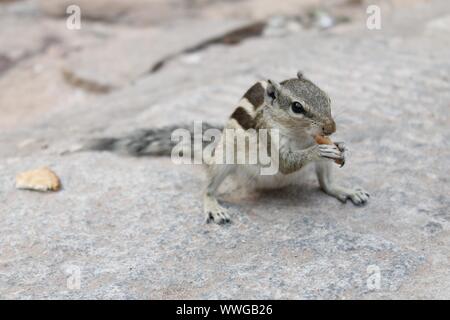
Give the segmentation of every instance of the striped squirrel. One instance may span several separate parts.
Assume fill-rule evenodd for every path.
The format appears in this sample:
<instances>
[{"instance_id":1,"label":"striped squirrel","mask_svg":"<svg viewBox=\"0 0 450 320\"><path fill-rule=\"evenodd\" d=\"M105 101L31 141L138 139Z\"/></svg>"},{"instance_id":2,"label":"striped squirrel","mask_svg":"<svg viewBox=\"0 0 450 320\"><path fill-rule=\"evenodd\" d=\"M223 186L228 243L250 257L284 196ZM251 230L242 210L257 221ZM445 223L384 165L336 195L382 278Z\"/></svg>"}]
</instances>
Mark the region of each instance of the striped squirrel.
<instances>
[{"instance_id":1,"label":"striped squirrel","mask_svg":"<svg viewBox=\"0 0 450 320\"><path fill-rule=\"evenodd\" d=\"M224 131L219 139L215 143L210 157L204 157L208 179L203 201L206 221L221 224L230 222L230 215L219 203L215 194L225 178L233 174L242 182L250 182L253 186L261 188L281 187L298 181L304 167L310 163L314 163L316 173L321 189L327 194L343 202L349 199L356 205L366 204L370 195L361 188L344 188L336 183L332 174L333 160L345 160L345 144L340 142L334 145L318 144L313 140L316 135L332 135L337 129L331 114L331 102L329 96L312 82L304 77L299 71L297 77L278 83L272 80L256 82L241 99L222 130L234 130L243 134L251 130L258 131L275 129L280 134L276 142L269 133L267 150L275 150L271 148L276 144L276 157L278 172L272 175L261 175L260 171L261 163L252 164L223 163L223 154L215 151L227 144ZM103 138L92 141L85 149L93 150L120 151L137 156L171 155L176 144L171 138L172 131L181 128L175 126L157 129L141 130L123 138ZM202 130L219 127L204 123ZM237 148L234 139L231 143L232 148ZM182 128L192 131L191 126L183 126Z\"/></svg>"}]
</instances>

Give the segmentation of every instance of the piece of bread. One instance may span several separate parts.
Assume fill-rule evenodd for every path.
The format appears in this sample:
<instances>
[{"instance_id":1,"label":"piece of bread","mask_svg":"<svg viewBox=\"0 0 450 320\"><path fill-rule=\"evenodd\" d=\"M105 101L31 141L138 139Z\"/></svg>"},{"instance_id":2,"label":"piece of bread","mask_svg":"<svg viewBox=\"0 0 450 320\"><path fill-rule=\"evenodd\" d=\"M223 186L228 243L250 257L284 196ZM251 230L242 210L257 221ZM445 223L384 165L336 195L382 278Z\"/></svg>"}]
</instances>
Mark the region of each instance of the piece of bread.
<instances>
[{"instance_id":1,"label":"piece of bread","mask_svg":"<svg viewBox=\"0 0 450 320\"><path fill-rule=\"evenodd\" d=\"M315 138L316 143L319 144L324 144L331 145L335 144L330 138L326 136L316 135ZM344 164L344 159L335 159L334 161L342 167Z\"/></svg>"},{"instance_id":2,"label":"piece of bread","mask_svg":"<svg viewBox=\"0 0 450 320\"><path fill-rule=\"evenodd\" d=\"M24 189L40 191L57 191L61 188L61 184L59 179L57 175L52 171L48 168L44 167L39 169L23 172L17 175L16 180L16 188L20 189Z\"/></svg>"}]
</instances>

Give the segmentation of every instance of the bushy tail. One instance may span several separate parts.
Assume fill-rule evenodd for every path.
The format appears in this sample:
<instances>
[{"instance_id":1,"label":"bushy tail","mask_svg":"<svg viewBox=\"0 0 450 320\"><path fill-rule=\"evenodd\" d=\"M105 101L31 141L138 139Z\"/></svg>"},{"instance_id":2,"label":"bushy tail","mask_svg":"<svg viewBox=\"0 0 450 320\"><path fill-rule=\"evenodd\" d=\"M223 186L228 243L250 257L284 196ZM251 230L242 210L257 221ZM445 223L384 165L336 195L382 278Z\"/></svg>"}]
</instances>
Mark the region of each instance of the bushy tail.
<instances>
[{"instance_id":1,"label":"bushy tail","mask_svg":"<svg viewBox=\"0 0 450 320\"><path fill-rule=\"evenodd\" d=\"M172 131L179 129L183 129L188 130L191 134L192 143L194 139L194 125L184 125L180 126L170 126L152 129L141 129L119 138L112 137L92 139L81 149L86 151L90 150L95 151L108 151L131 155L134 156L170 156L173 148L178 142L171 139ZM202 131L210 129L217 129L222 130L221 126L204 123L202 125Z\"/></svg>"}]
</instances>

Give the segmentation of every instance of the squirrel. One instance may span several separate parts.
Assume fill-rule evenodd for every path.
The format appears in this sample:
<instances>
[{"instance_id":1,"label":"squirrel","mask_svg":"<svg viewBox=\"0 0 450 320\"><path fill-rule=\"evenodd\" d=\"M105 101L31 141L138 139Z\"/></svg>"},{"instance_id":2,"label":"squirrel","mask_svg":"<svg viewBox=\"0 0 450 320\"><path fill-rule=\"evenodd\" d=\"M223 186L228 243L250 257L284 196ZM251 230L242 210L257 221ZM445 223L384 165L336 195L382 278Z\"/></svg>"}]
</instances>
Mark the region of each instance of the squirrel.
<instances>
[{"instance_id":1,"label":"squirrel","mask_svg":"<svg viewBox=\"0 0 450 320\"><path fill-rule=\"evenodd\" d=\"M220 205L216 195L218 189L224 180L232 174L242 180L251 181L255 187L271 188L284 186L295 182L308 164L313 163L320 187L325 193L345 203L349 199L356 205L363 205L369 200L369 193L361 188L346 188L337 184L332 175L333 161L345 161L346 148L343 142L335 142L335 144L317 144L315 136L328 136L336 132L336 125L331 113L331 101L328 95L299 71L296 78L287 79L279 83L273 80L259 81L248 89L239 102L223 128L204 123L202 129L206 130L215 128L222 130L222 136L216 141L210 157L203 156L206 166L207 182L203 197L203 204L206 221L221 224L229 223L231 219L226 209ZM244 134L249 131L276 130L279 134L276 140L270 133L265 147L271 149L276 144L276 161L279 169L275 174L263 175L257 169L262 166L259 162L254 165L222 162L223 153L216 152L220 147L229 146L234 149L238 148L235 141L225 141L225 131L231 129ZM171 155L176 144L171 138L171 133L180 126L173 126L158 129L140 130L122 138L102 138L92 140L83 150L118 151L137 156L158 156ZM192 131L191 126L181 126L184 129ZM257 144L263 143L257 140Z\"/></svg>"}]
</instances>

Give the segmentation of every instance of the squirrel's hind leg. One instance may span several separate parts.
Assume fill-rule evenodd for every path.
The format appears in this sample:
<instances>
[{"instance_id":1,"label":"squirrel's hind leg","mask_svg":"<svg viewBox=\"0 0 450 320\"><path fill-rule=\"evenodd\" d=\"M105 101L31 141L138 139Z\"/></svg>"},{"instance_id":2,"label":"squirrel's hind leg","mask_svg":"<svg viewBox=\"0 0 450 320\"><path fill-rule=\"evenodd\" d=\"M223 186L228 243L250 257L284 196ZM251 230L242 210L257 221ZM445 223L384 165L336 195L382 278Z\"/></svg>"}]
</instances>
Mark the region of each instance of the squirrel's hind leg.
<instances>
[{"instance_id":1,"label":"squirrel's hind leg","mask_svg":"<svg viewBox=\"0 0 450 320\"><path fill-rule=\"evenodd\" d=\"M231 221L226 209L221 206L218 202L216 196L216 192L220 185L231 172L233 167L230 165L219 165L213 164L208 167L208 183L205 191L204 198L204 212L206 216L206 222L208 223L212 221L219 224L223 224L228 223Z\"/></svg>"}]
</instances>

